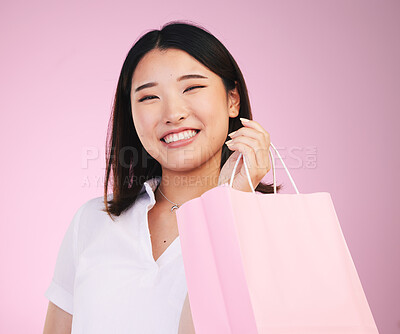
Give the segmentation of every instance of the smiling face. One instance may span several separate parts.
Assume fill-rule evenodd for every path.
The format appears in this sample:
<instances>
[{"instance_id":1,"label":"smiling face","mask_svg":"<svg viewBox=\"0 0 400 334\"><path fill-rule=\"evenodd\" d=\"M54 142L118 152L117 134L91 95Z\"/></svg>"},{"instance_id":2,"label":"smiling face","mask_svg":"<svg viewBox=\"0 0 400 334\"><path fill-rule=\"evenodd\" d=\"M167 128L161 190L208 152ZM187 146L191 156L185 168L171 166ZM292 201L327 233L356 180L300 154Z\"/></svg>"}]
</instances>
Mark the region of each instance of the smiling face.
<instances>
[{"instance_id":1,"label":"smiling face","mask_svg":"<svg viewBox=\"0 0 400 334\"><path fill-rule=\"evenodd\" d=\"M161 164L163 171L168 170L178 172L189 171L200 167L205 168L207 162L211 162L209 169L219 166L222 147L228 134L229 117L237 117L239 110L239 95L236 88L227 96L222 79L186 52L176 49L170 49L163 51L155 49L147 53L139 62L132 77L131 101L133 121L140 140L148 153ZM163 137L169 132L174 131L182 127L199 130L196 134L192 131L171 136ZM182 134L187 138L182 140ZM180 139L174 142L167 142Z\"/></svg>"}]
</instances>

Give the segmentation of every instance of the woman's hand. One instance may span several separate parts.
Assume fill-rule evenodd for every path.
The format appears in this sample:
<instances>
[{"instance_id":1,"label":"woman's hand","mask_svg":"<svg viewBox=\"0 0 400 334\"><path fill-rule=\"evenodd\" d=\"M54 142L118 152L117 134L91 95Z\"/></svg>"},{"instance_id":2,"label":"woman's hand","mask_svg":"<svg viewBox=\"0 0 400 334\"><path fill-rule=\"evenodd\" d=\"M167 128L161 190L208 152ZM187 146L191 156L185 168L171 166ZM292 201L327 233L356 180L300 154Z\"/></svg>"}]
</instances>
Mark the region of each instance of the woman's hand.
<instances>
[{"instance_id":1,"label":"woman's hand","mask_svg":"<svg viewBox=\"0 0 400 334\"><path fill-rule=\"evenodd\" d=\"M222 168L219 177L218 185L225 183L229 183L236 161L240 153L245 157L250 176L254 189L255 189L262 179L268 172L271 168L269 155L270 137L268 132L257 122L253 120L248 120L240 118L244 126L236 131L228 135L233 139L226 142L226 144L230 150L235 151L228 159ZM233 182L233 188L241 191L250 192L252 191L249 184L244 164L243 163L243 157L241 157L236 170Z\"/></svg>"}]
</instances>

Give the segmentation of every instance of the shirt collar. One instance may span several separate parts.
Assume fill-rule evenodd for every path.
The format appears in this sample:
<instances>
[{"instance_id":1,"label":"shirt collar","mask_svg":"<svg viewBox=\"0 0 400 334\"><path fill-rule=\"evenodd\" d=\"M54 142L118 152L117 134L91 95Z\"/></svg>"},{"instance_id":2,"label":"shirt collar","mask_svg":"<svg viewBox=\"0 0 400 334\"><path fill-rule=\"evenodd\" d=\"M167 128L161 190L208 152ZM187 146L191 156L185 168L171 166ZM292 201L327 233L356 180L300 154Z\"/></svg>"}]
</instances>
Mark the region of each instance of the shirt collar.
<instances>
[{"instance_id":1,"label":"shirt collar","mask_svg":"<svg viewBox=\"0 0 400 334\"><path fill-rule=\"evenodd\" d=\"M144 184L140 192L140 194L145 193L149 196L151 204L155 204L155 191L161 180L161 176L156 176L144 182Z\"/></svg>"}]
</instances>

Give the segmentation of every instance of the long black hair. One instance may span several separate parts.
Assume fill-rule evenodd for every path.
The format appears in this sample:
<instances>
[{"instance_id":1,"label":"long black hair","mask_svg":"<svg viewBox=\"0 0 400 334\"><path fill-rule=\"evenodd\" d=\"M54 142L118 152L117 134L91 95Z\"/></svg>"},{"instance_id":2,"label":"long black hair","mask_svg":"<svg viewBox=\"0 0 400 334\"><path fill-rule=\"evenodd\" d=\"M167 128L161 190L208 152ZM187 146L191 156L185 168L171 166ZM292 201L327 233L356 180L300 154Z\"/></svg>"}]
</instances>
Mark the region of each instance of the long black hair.
<instances>
[{"instance_id":1,"label":"long black hair","mask_svg":"<svg viewBox=\"0 0 400 334\"><path fill-rule=\"evenodd\" d=\"M183 50L221 78L227 94L236 87L240 96L240 108L238 116L234 118L229 118L229 133L242 127L239 117L252 119L250 103L244 78L235 60L221 42L203 27L182 21L173 21L164 25L161 30L152 30L143 35L130 49L123 64L119 78L108 128L106 143L106 166L104 190L104 197L105 211L111 216L118 216L134 203L145 181L158 176L162 174L161 166L144 148L138 136L133 122L131 106L131 82L136 66L145 54L154 49L165 50L170 48ZM254 190L263 193L273 193L273 184L267 184L260 182ZM222 149L220 170L233 152L224 144ZM108 186L111 181L111 171L113 175L112 182L113 191L112 198L108 200ZM278 192L282 185L277 185ZM226 140L231 139L227 136Z\"/></svg>"}]
</instances>

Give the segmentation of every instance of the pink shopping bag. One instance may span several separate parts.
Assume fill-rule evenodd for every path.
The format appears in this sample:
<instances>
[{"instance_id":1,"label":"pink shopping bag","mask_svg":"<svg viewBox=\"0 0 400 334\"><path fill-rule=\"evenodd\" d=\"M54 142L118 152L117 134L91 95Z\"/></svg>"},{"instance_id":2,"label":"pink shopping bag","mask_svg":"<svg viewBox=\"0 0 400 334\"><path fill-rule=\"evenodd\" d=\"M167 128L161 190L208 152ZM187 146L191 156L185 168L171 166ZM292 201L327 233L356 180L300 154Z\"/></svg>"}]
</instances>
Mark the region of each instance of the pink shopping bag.
<instances>
[{"instance_id":1,"label":"pink shopping bag","mask_svg":"<svg viewBox=\"0 0 400 334\"><path fill-rule=\"evenodd\" d=\"M330 194L326 192L300 194L279 153L271 143L283 165L297 194L276 194L275 166L271 148L270 152L273 169L274 194L255 193L243 155L243 160L252 192L244 192L231 188L236 168L242 155L237 160L229 183L211 189L201 196L183 204L176 212L191 311L196 334L360 334L379 333L374 320L338 220Z\"/></svg>"}]
</instances>

